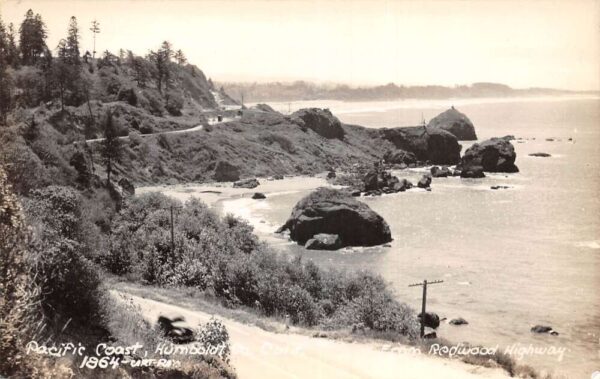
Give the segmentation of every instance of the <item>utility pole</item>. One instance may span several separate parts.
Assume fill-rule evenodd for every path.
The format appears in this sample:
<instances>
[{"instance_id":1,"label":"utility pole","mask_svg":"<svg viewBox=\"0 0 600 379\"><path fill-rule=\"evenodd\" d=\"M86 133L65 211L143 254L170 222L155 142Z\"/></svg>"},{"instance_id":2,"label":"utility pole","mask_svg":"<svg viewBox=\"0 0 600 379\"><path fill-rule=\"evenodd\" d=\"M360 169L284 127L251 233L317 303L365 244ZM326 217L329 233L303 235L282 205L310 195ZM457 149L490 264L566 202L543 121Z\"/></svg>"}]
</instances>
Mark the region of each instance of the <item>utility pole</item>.
<instances>
[{"instance_id":1,"label":"utility pole","mask_svg":"<svg viewBox=\"0 0 600 379\"><path fill-rule=\"evenodd\" d=\"M427 288L428 284L434 284L443 283L443 280L440 280L428 282L426 279L421 283L410 284L409 287L423 286L423 290L422 299L421 322L420 337L423 338L424 336L425 325L426 309L426 304Z\"/></svg>"},{"instance_id":2,"label":"utility pole","mask_svg":"<svg viewBox=\"0 0 600 379\"><path fill-rule=\"evenodd\" d=\"M174 209L180 209L183 207L179 206L175 206L171 205L167 208L160 208L163 209L169 209L170 211L170 219L171 249L171 257L174 263L175 259L175 251L174 230Z\"/></svg>"},{"instance_id":3,"label":"utility pole","mask_svg":"<svg viewBox=\"0 0 600 379\"><path fill-rule=\"evenodd\" d=\"M91 30L93 34L93 54L92 52L93 59L95 59L96 47L96 34L100 33L100 25L98 21L94 19L92 22L92 27L90 28L90 32Z\"/></svg>"}]
</instances>

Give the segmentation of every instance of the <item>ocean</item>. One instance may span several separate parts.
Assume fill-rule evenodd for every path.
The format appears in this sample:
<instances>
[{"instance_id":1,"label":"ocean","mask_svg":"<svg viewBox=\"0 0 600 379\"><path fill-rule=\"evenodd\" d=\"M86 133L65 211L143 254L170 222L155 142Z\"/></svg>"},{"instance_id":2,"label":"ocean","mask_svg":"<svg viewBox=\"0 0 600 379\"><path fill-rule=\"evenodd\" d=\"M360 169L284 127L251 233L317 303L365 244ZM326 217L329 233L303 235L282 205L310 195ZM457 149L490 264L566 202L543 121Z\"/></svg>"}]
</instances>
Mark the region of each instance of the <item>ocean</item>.
<instances>
[{"instance_id":1,"label":"ocean","mask_svg":"<svg viewBox=\"0 0 600 379\"><path fill-rule=\"evenodd\" d=\"M297 201L311 191L305 188L295 191L291 188L272 194L259 205L249 205L253 220L262 220L261 234L288 254L300 253L322 266L354 270L367 269L381 274L392 286L398 299L420 310L422 289L407 286L425 279L445 281L428 288L427 309L449 319L462 316L470 323L465 326L453 326L442 322L437 335L454 342L467 342L509 351L517 359L538 369L573 378L588 378L600 367L600 99L587 97L554 98L419 100L388 102L362 102L318 101L269 104L284 113L308 106L327 107L344 122L375 128L414 125L431 118L453 105L473 121L479 140L508 135L523 139L514 141L520 173L514 174L489 174L485 179L434 178L431 192L417 190L377 197L360 198L389 222L394 240L389 248L382 247L337 251L307 251L302 248L268 236L268 231L282 224ZM533 334L529 329L536 324L549 325L561 334L557 336ZM406 177L415 183L426 170L416 169L393 172L400 177ZM530 157L528 153L549 152L550 158ZM228 203L227 208L236 209L245 198ZM509 189L491 190L492 185L507 185ZM463 143L463 151L473 142Z\"/></svg>"}]
</instances>

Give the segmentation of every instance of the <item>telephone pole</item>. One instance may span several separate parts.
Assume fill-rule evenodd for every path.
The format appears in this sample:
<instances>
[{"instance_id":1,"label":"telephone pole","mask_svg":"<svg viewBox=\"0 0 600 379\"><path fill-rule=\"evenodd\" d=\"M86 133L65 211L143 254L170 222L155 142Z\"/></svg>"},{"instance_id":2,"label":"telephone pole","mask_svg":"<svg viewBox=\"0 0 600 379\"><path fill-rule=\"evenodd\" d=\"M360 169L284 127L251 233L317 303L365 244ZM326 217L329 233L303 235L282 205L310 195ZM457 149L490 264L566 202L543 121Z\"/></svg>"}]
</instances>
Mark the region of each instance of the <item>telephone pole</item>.
<instances>
[{"instance_id":1,"label":"telephone pole","mask_svg":"<svg viewBox=\"0 0 600 379\"><path fill-rule=\"evenodd\" d=\"M426 309L426 304L427 288L428 284L434 284L443 283L443 280L440 280L428 282L426 279L421 283L410 284L409 287L423 286L423 290L422 299L421 322L420 337L423 338L424 336L425 325Z\"/></svg>"}]
</instances>

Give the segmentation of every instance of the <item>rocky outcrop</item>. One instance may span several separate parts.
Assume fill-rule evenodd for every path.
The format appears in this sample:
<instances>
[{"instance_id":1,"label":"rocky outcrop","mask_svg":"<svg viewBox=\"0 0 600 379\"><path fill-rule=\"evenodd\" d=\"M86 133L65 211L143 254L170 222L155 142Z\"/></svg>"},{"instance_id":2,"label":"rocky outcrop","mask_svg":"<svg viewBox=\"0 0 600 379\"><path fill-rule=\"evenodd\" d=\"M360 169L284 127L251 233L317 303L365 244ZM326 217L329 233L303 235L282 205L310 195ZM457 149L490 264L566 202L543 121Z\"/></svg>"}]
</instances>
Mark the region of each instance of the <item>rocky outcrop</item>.
<instances>
[{"instance_id":1,"label":"rocky outcrop","mask_svg":"<svg viewBox=\"0 0 600 379\"><path fill-rule=\"evenodd\" d=\"M430 169L431 176L435 178L452 176L452 173L448 167L444 166L441 167L435 166Z\"/></svg>"},{"instance_id":2,"label":"rocky outcrop","mask_svg":"<svg viewBox=\"0 0 600 379\"><path fill-rule=\"evenodd\" d=\"M460 167L463 172L468 171L476 172L480 166L483 171L490 172L499 172L514 173L519 171L515 164L516 154L513 145L507 140L500 138L493 138L483 142L472 145L465 153L461 161Z\"/></svg>"},{"instance_id":3,"label":"rocky outcrop","mask_svg":"<svg viewBox=\"0 0 600 379\"><path fill-rule=\"evenodd\" d=\"M258 192L257 192L253 194L252 199L265 199L266 197L266 195L262 193Z\"/></svg>"},{"instance_id":4,"label":"rocky outcrop","mask_svg":"<svg viewBox=\"0 0 600 379\"><path fill-rule=\"evenodd\" d=\"M439 128L431 128L423 126L417 127L385 128L379 129L380 136L394 144L396 148L412 153L420 161L427 162L440 165L445 164L449 165L456 164L460 161L460 154L461 146L458 142L457 138L452 134Z\"/></svg>"},{"instance_id":5,"label":"rocky outcrop","mask_svg":"<svg viewBox=\"0 0 600 379\"><path fill-rule=\"evenodd\" d=\"M460 177L463 178L484 178L485 174L482 166L471 166L467 168L460 170Z\"/></svg>"},{"instance_id":6,"label":"rocky outcrop","mask_svg":"<svg viewBox=\"0 0 600 379\"><path fill-rule=\"evenodd\" d=\"M311 250L337 250L341 248L342 244L341 240L339 236L334 234L317 234L307 241L304 248Z\"/></svg>"},{"instance_id":7,"label":"rocky outcrop","mask_svg":"<svg viewBox=\"0 0 600 379\"><path fill-rule=\"evenodd\" d=\"M371 246L383 244L392 240L389 227L383 218L363 203L358 201L347 193L337 190L326 188L320 188L298 202L294 208L290 217L287 221L277 232L289 231L291 239L303 245L317 234L333 234L338 235L341 241L341 247L350 246Z\"/></svg>"},{"instance_id":8,"label":"rocky outcrop","mask_svg":"<svg viewBox=\"0 0 600 379\"><path fill-rule=\"evenodd\" d=\"M417 163L417 159L415 154L399 149L394 150L390 150L385 153L383 157L385 163L392 164L403 164L407 165Z\"/></svg>"},{"instance_id":9,"label":"rocky outcrop","mask_svg":"<svg viewBox=\"0 0 600 379\"><path fill-rule=\"evenodd\" d=\"M245 179L237 181L233 183L233 187L238 188L245 188L250 189L255 188L260 185L260 183L257 179L253 178L248 178L250 179Z\"/></svg>"},{"instance_id":10,"label":"rocky outcrop","mask_svg":"<svg viewBox=\"0 0 600 379\"><path fill-rule=\"evenodd\" d=\"M531 332L541 334L547 333L548 334L555 335L559 335L559 333L549 326L539 325L537 325L531 328Z\"/></svg>"},{"instance_id":11,"label":"rocky outcrop","mask_svg":"<svg viewBox=\"0 0 600 379\"><path fill-rule=\"evenodd\" d=\"M430 120L428 126L431 128L439 128L449 132L455 136L459 140L477 140L474 126L467 116L466 116L453 107L449 109Z\"/></svg>"},{"instance_id":12,"label":"rocky outcrop","mask_svg":"<svg viewBox=\"0 0 600 379\"><path fill-rule=\"evenodd\" d=\"M426 312L425 314L424 323L425 327L430 327L428 328L436 329L440 324L440 320L439 316L435 313L431 312ZM420 321L422 317L422 314L420 314L417 316Z\"/></svg>"},{"instance_id":13,"label":"rocky outcrop","mask_svg":"<svg viewBox=\"0 0 600 379\"><path fill-rule=\"evenodd\" d=\"M240 171L238 167L231 164L225 161L219 161L216 165L213 176L213 179L218 182L238 181L240 178Z\"/></svg>"},{"instance_id":14,"label":"rocky outcrop","mask_svg":"<svg viewBox=\"0 0 600 379\"><path fill-rule=\"evenodd\" d=\"M297 123L301 127L310 129L322 136L328 139L343 139L345 134L343 127L339 119L332 114L329 109L311 108L304 108L306 109L301 109L295 112L291 115L291 119Z\"/></svg>"},{"instance_id":15,"label":"rocky outcrop","mask_svg":"<svg viewBox=\"0 0 600 379\"><path fill-rule=\"evenodd\" d=\"M430 174L424 174L417 184L418 187L421 188L425 189L430 188L431 182L432 182L432 178Z\"/></svg>"}]
</instances>

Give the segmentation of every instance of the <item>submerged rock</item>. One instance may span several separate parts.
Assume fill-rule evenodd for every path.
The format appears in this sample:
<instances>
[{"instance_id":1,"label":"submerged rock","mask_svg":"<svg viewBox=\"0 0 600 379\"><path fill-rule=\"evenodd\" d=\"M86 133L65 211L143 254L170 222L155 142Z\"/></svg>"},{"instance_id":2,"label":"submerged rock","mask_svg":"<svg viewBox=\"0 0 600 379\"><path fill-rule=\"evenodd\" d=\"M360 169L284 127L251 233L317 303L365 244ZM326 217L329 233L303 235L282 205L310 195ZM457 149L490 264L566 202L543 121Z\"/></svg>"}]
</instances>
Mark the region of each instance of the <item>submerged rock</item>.
<instances>
[{"instance_id":1,"label":"submerged rock","mask_svg":"<svg viewBox=\"0 0 600 379\"><path fill-rule=\"evenodd\" d=\"M551 157L551 155L547 153L539 152L538 153L534 153L528 155L530 156L535 157Z\"/></svg>"},{"instance_id":2,"label":"submerged rock","mask_svg":"<svg viewBox=\"0 0 600 379\"><path fill-rule=\"evenodd\" d=\"M549 326L539 325L537 325L531 328L531 332L536 333L543 334L545 333L553 335L559 335L559 333L557 331L553 330L553 328Z\"/></svg>"},{"instance_id":3,"label":"submerged rock","mask_svg":"<svg viewBox=\"0 0 600 379\"><path fill-rule=\"evenodd\" d=\"M339 236L334 234L317 234L307 241L304 248L311 250L336 250L341 248L342 244L341 240Z\"/></svg>"},{"instance_id":4,"label":"submerged rock","mask_svg":"<svg viewBox=\"0 0 600 379\"><path fill-rule=\"evenodd\" d=\"M352 246L372 246L386 243L392 240L389 227L383 218L363 203L348 194L338 190L326 188L319 188L298 202L294 208L290 217L284 225L278 229L279 233L289 230L291 239L303 245L317 234L333 234L338 235L341 242L341 247Z\"/></svg>"},{"instance_id":5,"label":"submerged rock","mask_svg":"<svg viewBox=\"0 0 600 379\"><path fill-rule=\"evenodd\" d=\"M233 187L238 188L245 188L250 189L255 188L260 185L260 182L255 178L247 178L249 179L245 179L237 181L233 183Z\"/></svg>"},{"instance_id":6,"label":"submerged rock","mask_svg":"<svg viewBox=\"0 0 600 379\"><path fill-rule=\"evenodd\" d=\"M515 164L516 156L513 145L507 140L500 138L494 138L472 145L465 153L461 160L461 169L463 172L469 170L474 171L479 167L488 172L499 172L514 173L519 171Z\"/></svg>"},{"instance_id":7,"label":"submerged rock","mask_svg":"<svg viewBox=\"0 0 600 379\"><path fill-rule=\"evenodd\" d=\"M253 194L252 199L266 199L266 195L260 192L257 192Z\"/></svg>"},{"instance_id":8,"label":"submerged rock","mask_svg":"<svg viewBox=\"0 0 600 379\"><path fill-rule=\"evenodd\" d=\"M311 108L305 108L297 111L292 114L291 117L299 126L307 128L328 139L343 139L345 132L339 119L332 114L329 109Z\"/></svg>"},{"instance_id":9,"label":"submerged rock","mask_svg":"<svg viewBox=\"0 0 600 379\"><path fill-rule=\"evenodd\" d=\"M470 324L463 318L461 317L450 320L449 323L451 325L465 325Z\"/></svg>"},{"instance_id":10,"label":"submerged rock","mask_svg":"<svg viewBox=\"0 0 600 379\"><path fill-rule=\"evenodd\" d=\"M451 133L459 140L477 140L474 126L467 116L466 116L453 107L449 109L430 120L428 126L432 128L440 128Z\"/></svg>"}]
</instances>

